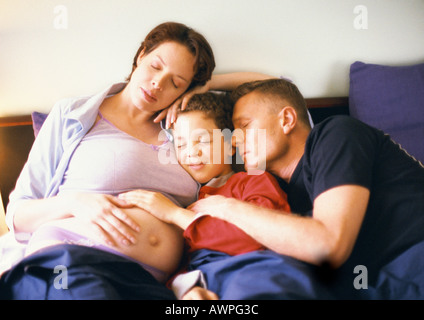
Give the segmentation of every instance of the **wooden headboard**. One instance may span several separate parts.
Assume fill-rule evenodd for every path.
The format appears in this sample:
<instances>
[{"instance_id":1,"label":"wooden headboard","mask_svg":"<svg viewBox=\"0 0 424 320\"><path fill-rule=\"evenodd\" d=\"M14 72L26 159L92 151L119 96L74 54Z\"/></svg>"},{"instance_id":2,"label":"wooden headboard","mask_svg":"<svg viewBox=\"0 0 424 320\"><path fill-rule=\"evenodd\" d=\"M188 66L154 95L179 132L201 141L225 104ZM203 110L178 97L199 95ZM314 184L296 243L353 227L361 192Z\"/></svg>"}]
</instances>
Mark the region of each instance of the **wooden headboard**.
<instances>
[{"instance_id":1,"label":"wooden headboard","mask_svg":"<svg viewBox=\"0 0 424 320\"><path fill-rule=\"evenodd\" d=\"M4 207L6 207L8 202L8 196L13 189L17 178L27 158L30 149L33 143L34 139L31 116L4 117L0 117L0 189Z\"/></svg>"},{"instance_id":2,"label":"wooden headboard","mask_svg":"<svg viewBox=\"0 0 424 320\"><path fill-rule=\"evenodd\" d=\"M315 98L305 99L310 113L313 119L314 123L319 123L324 119L330 116L337 115L349 115L349 97L330 97L328 98Z\"/></svg>"},{"instance_id":3,"label":"wooden headboard","mask_svg":"<svg viewBox=\"0 0 424 320\"><path fill-rule=\"evenodd\" d=\"M0 188L4 207L7 206L9 194L13 189L20 172L26 160L34 139L32 124L32 120L30 115L24 115L22 116L0 117ZM315 123L318 123L329 116L339 114L349 114L348 103L348 97L330 97L328 98L312 98L306 99L307 106Z\"/></svg>"}]
</instances>

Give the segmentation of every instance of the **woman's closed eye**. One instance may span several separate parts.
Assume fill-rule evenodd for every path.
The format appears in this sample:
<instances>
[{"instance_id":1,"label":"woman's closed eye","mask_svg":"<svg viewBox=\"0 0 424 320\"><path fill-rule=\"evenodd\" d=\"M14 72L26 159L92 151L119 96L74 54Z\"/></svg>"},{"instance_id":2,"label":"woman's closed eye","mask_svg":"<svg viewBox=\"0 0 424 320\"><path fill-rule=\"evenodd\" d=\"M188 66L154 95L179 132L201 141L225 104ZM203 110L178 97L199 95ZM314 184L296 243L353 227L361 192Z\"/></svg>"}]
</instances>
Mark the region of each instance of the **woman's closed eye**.
<instances>
[{"instance_id":1,"label":"woman's closed eye","mask_svg":"<svg viewBox=\"0 0 424 320\"><path fill-rule=\"evenodd\" d=\"M156 71L160 71L162 69L161 65L157 62L154 62L150 64L151 68L155 70ZM175 89L179 89L180 86L178 82L173 79L170 79L170 81L172 85Z\"/></svg>"},{"instance_id":2,"label":"woman's closed eye","mask_svg":"<svg viewBox=\"0 0 424 320\"><path fill-rule=\"evenodd\" d=\"M156 70L160 70L160 68L159 64L158 64L154 62L151 64L151 67Z\"/></svg>"}]
</instances>

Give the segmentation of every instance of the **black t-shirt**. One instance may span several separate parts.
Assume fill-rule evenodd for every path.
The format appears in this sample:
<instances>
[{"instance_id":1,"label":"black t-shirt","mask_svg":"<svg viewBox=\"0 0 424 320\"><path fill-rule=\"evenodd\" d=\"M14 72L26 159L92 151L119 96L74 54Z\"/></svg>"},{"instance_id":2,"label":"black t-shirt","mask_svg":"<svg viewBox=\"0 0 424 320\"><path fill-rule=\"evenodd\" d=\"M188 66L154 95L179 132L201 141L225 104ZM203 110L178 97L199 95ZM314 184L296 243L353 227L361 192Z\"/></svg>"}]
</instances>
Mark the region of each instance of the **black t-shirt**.
<instances>
[{"instance_id":1,"label":"black t-shirt","mask_svg":"<svg viewBox=\"0 0 424 320\"><path fill-rule=\"evenodd\" d=\"M360 264L367 266L371 277L385 264L414 244L424 240L424 166L410 156L382 132L348 116L336 116L325 120L314 127L307 140L304 154L288 184L279 179L281 187L287 192L292 212L312 216L314 199L322 193L334 187L344 185L360 185L370 190L370 199L366 214L355 246L351 256L342 268L347 268L352 275L353 267Z\"/></svg>"}]
</instances>

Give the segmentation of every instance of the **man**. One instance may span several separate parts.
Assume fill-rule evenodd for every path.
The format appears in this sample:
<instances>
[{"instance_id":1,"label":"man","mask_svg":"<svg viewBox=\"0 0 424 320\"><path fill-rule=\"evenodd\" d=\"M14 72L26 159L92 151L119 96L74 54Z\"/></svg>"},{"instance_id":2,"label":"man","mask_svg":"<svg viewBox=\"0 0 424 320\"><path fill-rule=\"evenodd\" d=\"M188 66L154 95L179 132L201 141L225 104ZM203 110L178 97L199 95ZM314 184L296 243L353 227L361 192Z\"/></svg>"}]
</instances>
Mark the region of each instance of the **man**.
<instances>
[{"instance_id":1,"label":"man","mask_svg":"<svg viewBox=\"0 0 424 320\"><path fill-rule=\"evenodd\" d=\"M335 298L410 299L423 299L424 293L424 167L409 155L382 132L350 117L344 116L333 117L325 120L311 129L309 123L304 99L294 84L278 78L241 85L234 93L233 121L236 129L241 129L247 138L253 133L266 128L266 152L258 154L260 139L246 139L239 145L247 169L266 165L266 169L279 178L280 184L287 193L292 211L298 214L282 215L275 211L256 207L231 198L210 197L197 202L193 209L198 212L204 212L233 223L271 250L328 271L327 276L314 279L331 291ZM360 275L358 270L365 273L360 281L354 281ZM301 296L314 299L317 295Z\"/></svg>"}]
</instances>

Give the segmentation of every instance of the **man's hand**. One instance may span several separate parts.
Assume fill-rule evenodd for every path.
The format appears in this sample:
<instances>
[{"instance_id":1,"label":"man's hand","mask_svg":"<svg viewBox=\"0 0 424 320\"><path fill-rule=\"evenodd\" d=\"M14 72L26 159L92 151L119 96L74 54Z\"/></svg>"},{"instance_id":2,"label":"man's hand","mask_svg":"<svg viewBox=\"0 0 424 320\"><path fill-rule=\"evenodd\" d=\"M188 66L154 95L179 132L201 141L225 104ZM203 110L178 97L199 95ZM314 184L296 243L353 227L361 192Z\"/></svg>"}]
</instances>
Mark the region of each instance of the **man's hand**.
<instances>
[{"instance_id":1,"label":"man's hand","mask_svg":"<svg viewBox=\"0 0 424 320\"><path fill-rule=\"evenodd\" d=\"M200 215L204 214L224 220L226 215L227 211L231 212L232 208L231 204L234 199L219 195L207 195L205 198L198 200L189 206L188 209L193 211L197 214Z\"/></svg>"}]
</instances>

